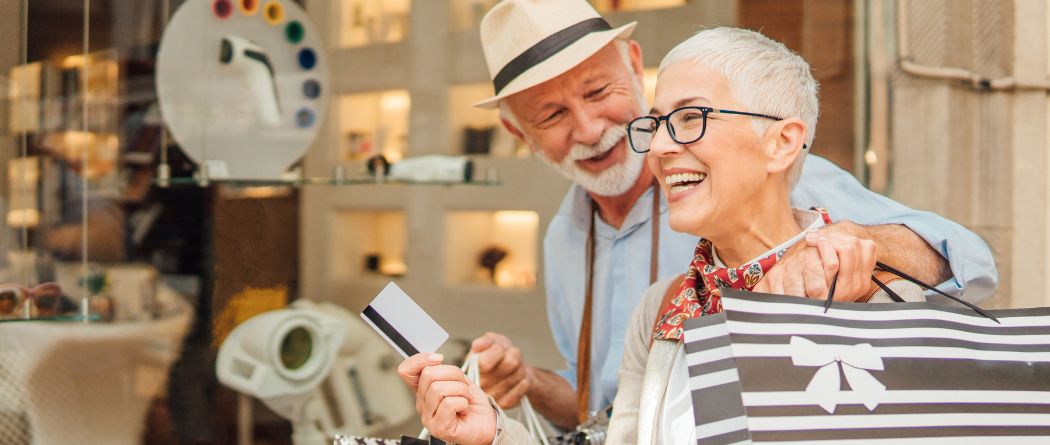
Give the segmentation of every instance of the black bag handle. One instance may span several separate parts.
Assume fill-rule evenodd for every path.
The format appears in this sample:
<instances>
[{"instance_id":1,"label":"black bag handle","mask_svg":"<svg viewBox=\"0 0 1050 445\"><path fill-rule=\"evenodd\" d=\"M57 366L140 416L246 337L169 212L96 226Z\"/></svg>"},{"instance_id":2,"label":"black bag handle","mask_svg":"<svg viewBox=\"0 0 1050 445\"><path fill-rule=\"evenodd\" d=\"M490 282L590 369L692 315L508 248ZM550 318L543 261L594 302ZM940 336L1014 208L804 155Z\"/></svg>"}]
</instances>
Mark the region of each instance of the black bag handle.
<instances>
[{"instance_id":1,"label":"black bag handle","mask_svg":"<svg viewBox=\"0 0 1050 445\"><path fill-rule=\"evenodd\" d=\"M913 277L897 269L877 261L876 264L876 270L888 272L919 286L926 290L932 291L949 299L965 306L973 310L979 314L997 323L1002 324L998 319L975 305L959 298L948 294ZM904 299L894 292L888 286L873 275L870 279L891 297L895 302L904 302ZM829 293L824 305L824 311L827 312L832 304L836 286L838 274L836 273L830 286Z\"/></svg>"}]
</instances>

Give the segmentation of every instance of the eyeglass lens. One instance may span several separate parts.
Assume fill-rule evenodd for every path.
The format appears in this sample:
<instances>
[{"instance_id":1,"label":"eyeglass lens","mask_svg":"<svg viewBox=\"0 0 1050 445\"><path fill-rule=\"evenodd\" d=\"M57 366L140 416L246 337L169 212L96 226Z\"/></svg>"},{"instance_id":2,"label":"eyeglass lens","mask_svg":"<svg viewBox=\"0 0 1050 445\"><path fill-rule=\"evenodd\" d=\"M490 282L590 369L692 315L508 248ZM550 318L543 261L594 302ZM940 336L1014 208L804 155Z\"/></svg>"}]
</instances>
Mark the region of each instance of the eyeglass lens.
<instances>
[{"instance_id":1,"label":"eyeglass lens","mask_svg":"<svg viewBox=\"0 0 1050 445\"><path fill-rule=\"evenodd\" d=\"M685 108L676 110L667 116L668 130L672 139L678 143L685 144L694 142L700 139L705 131L707 115L702 109L694 108ZM659 119L654 117L641 117L630 123L628 130L631 146L636 152L643 153L649 151L654 137L659 127Z\"/></svg>"}]
</instances>

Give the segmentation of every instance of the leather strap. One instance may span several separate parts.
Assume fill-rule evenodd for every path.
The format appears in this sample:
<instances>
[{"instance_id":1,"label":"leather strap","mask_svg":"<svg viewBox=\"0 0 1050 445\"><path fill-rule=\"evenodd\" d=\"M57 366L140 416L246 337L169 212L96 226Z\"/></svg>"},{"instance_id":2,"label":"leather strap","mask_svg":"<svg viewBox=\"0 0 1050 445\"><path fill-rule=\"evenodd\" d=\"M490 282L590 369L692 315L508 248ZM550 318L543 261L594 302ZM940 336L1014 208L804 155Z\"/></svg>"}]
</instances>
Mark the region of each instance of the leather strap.
<instances>
[{"instance_id":1,"label":"leather strap","mask_svg":"<svg viewBox=\"0 0 1050 445\"><path fill-rule=\"evenodd\" d=\"M586 246L586 266L587 280L585 286L585 299L578 341L576 379L577 383L577 409L578 419L581 424L589 418L591 344L593 305L593 284L595 253L595 220L598 210L596 204L592 202L591 219ZM661 197L659 184L654 181L654 186L651 223L652 228L649 277L651 286L657 280L659 268L660 201Z\"/></svg>"},{"instance_id":2,"label":"leather strap","mask_svg":"<svg viewBox=\"0 0 1050 445\"><path fill-rule=\"evenodd\" d=\"M657 281L659 265L659 248L660 206L661 192L659 184L654 182L653 203L652 208L651 221L653 229L651 235L651 250L650 265L649 284L651 285Z\"/></svg>"},{"instance_id":3,"label":"leather strap","mask_svg":"<svg viewBox=\"0 0 1050 445\"><path fill-rule=\"evenodd\" d=\"M591 219L586 246L586 271L588 279L585 285L585 298L578 342L577 361L577 396L578 419L581 424L587 419L589 410L590 380L590 362L593 301L593 282L595 247L595 218L597 218L597 209L592 200Z\"/></svg>"}]
</instances>

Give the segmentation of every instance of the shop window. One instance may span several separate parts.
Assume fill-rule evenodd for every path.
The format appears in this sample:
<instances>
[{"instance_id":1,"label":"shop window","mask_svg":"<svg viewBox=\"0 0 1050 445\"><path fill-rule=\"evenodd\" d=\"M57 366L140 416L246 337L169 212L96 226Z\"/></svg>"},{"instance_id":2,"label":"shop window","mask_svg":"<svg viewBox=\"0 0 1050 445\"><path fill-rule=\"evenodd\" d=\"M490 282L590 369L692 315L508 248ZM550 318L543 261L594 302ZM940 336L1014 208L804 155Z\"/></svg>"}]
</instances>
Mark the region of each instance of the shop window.
<instances>
[{"instance_id":1,"label":"shop window","mask_svg":"<svg viewBox=\"0 0 1050 445\"><path fill-rule=\"evenodd\" d=\"M539 215L535 212L502 210L498 211L453 211L446 214L446 253L445 270L447 283L454 285L477 285L504 288L533 289L536 281Z\"/></svg>"},{"instance_id":2,"label":"shop window","mask_svg":"<svg viewBox=\"0 0 1050 445\"><path fill-rule=\"evenodd\" d=\"M339 27L338 46L343 47L358 47L381 43L392 43L404 40L408 32L410 7L410 0L341 0L338 10L339 18L337 22Z\"/></svg>"},{"instance_id":3,"label":"shop window","mask_svg":"<svg viewBox=\"0 0 1050 445\"><path fill-rule=\"evenodd\" d=\"M407 274L407 266L405 260L406 236L406 220L404 212L389 210L343 210L337 212L332 225L332 241L329 245L329 265L332 277L340 280L367 277L399 277Z\"/></svg>"},{"instance_id":4,"label":"shop window","mask_svg":"<svg viewBox=\"0 0 1050 445\"><path fill-rule=\"evenodd\" d=\"M451 129L449 143L453 153L472 155L489 155L497 157L528 157L529 152L526 146L514 138L501 124L499 111L474 107L474 103L492 96L492 87L490 83L482 82L471 84L455 85L450 88L448 113Z\"/></svg>"},{"instance_id":5,"label":"shop window","mask_svg":"<svg viewBox=\"0 0 1050 445\"><path fill-rule=\"evenodd\" d=\"M339 103L339 151L339 159L343 162L363 161L377 155L383 155L390 163L403 159L408 138L409 114L411 101L407 90L389 90L380 92L355 94L342 96Z\"/></svg>"}]
</instances>

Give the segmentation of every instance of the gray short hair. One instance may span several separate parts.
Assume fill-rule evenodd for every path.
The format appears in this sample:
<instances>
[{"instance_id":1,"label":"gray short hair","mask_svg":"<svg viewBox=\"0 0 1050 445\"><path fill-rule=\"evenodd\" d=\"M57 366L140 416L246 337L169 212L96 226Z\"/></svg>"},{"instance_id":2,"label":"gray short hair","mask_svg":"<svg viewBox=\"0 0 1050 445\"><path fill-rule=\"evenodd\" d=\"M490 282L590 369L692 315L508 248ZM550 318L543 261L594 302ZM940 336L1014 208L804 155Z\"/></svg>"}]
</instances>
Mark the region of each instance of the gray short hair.
<instances>
[{"instance_id":1,"label":"gray short hair","mask_svg":"<svg viewBox=\"0 0 1050 445\"><path fill-rule=\"evenodd\" d=\"M685 61L692 61L719 72L727 78L734 97L750 112L766 114L783 118L799 118L805 123L807 131L805 143L812 148L819 113L818 84L812 75L810 66L803 58L783 45L757 32L738 28L719 27L698 32L672 49L663 59L659 68L660 74L669 66ZM788 174L789 185L793 188L801 175L806 153L802 152ZM772 122L765 119L752 119L752 124L759 135L763 134Z\"/></svg>"}]
</instances>

